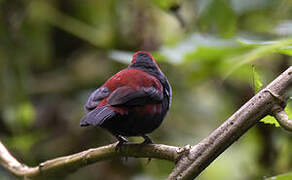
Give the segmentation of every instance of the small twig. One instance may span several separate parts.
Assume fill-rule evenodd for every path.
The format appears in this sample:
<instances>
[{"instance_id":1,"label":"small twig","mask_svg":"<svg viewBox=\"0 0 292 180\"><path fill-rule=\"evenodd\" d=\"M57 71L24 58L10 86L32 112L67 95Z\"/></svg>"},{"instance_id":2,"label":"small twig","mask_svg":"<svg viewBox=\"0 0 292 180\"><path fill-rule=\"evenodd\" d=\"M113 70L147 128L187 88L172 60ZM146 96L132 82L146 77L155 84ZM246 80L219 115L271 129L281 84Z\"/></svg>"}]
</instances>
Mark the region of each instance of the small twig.
<instances>
[{"instance_id":1,"label":"small twig","mask_svg":"<svg viewBox=\"0 0 292 180\"><path fill-rule=\"evenodd\" d=\"M271 110L272 112L272 114L283 128L288 131L292 131L292 119L291 121L287 114L281 106L277 104L275 104Z\"/></svg>"}]
</instances>

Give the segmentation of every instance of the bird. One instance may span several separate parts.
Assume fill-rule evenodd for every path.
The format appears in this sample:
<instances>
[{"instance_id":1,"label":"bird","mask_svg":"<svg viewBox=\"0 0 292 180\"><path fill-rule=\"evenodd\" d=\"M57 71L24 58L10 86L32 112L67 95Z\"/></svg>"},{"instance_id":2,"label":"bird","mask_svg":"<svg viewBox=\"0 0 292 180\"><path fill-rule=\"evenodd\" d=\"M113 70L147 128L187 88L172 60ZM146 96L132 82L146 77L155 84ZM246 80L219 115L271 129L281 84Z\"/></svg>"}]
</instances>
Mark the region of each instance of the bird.
<instances>
[{"instance_id":1,"label":"bird","mask_svg":"<svg viewBox=\"0 0 292 180\"><path fill-rule=\"evenodd\" d=\"M111 77L100 87L93 92L89 97L85 106L86 113L80 122L80 126L97 126L105 129L115 136L118 141L118 145L124 144L128 142L127 137L138 136L145 138L142 144L149 144L154 143L148 135L160 126L170 108L172 95L172 90L167 78L160 69L153 57L148 51L139 51L134 54L131 62L128 67L120 71Z\"/></svg>"}]
</instances>

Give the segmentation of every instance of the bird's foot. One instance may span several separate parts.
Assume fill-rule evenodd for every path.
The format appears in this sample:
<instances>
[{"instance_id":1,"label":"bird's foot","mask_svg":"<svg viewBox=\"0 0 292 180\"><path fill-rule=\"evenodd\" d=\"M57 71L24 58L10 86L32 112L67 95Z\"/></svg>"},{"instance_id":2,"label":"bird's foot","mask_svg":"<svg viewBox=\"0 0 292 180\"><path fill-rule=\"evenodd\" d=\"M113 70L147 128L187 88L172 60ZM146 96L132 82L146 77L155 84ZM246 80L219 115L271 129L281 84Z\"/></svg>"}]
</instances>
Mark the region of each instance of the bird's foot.
<instances>
[{"instance_id":1,"label":"bird's foot","mask_svg":"<svg viewBox=\"0 0 292 180\"><path fill-rule=\"evenodd\" d=\"M128 144L128 139L121 135L116 135L117 140L118 138L118 143L116 144L115 151L117 151L117 152L121 150L121 149L124 144ZM128 158L126 155L124 158L124 161L127 161L128 159Z\"/></svg>"},{"instance_id":2,"label":"bird's foot","mask_svg":"<svg viewBox=\"0 0 292 180\"><path fill-rule=\"evenodd\" d=\"M150 137L146 135L142 135L142 136L144 139L145 140L141 143L144 144L153 144L153 142L150 138Z\"/></svg>"},{"instance_id":3,"label":"bird's foot","mask_svg":"<svg viewBox=\"0 0 292 180\"><path fill-rule=\"evenodd\" d=\"M128 141L125 137L120 135L116 135L116 137L118 140L118 142L115 149L117 151L119 151L122 146L123 145L128 143Z\"/></svg>"},{"instance_id":4,"label":"bird's foot","mask_svg":"<svg viewBox=\"0 0 292 180\"><path fill-rule=\"evenodd\" d=\"M144 141L140 144L153 144L153 142L150 138L150 137L146 135L142 135L142 136L144 139ZM148 165L151 161L153 159L149 158L148 159L148 160L146 164Z\"/></svg>"}]
</instances>

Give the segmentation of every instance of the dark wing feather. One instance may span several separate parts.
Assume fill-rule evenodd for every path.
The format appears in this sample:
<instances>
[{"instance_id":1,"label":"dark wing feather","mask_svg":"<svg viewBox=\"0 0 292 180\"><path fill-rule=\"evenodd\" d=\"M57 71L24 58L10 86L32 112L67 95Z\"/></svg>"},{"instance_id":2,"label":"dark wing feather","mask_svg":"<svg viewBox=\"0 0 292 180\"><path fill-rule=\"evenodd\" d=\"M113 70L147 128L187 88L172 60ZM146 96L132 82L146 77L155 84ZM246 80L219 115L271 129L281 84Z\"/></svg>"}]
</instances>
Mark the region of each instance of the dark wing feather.
<instances>
[{"instance_id":1,"label":"dark wing feather","mask_svg":"<svg viewBox=\"0 0 292 180\"><path fill-rule=\"evenodd\" d=\"M109 96L110 93L108 88L106 87L103 87L99 88L92 93L89 98L86 104L85 103L85 108L88 112L96 108L97 106L100 102L100 101Z\"/></svg>"},{"instance_id":2,"label":"dark wing feather","mask_svg":"<svg viewBox=\"0 0 292 180\"><path fill-rule=\"evenodd\" d=\"M104 121L111 118L116 115L116 112L110 109L109 107L103 106L104 107L97 108L89 112L84 116L80 122L80 126L89 126L87 125L97 126L101 125Z\"/></svg>"},{"instance_id":3,"label":"dark wing feather","mask_svg":"<svg viewBox=\"0 0 292 180\"><path fill-rule=\"evenodd\" d=\"M117 88L109 97L107 103L112 106L118 106L122 105L127 106L142 106L147 104L151 104L161 102L163 98L163 92L158 90L154 87L143 87L139 90L138 91L131 88L127 86L122 86L124 87Z\"/></svg>"}]
</instances>

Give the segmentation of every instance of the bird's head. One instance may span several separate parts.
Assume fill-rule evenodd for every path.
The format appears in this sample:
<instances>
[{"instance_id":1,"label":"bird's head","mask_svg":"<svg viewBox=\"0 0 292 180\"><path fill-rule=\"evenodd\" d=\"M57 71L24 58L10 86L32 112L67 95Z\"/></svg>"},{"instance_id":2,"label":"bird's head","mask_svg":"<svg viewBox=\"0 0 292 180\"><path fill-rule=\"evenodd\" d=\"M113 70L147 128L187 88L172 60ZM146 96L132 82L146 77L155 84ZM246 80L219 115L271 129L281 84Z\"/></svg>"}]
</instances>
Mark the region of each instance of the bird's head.
<instances>
[{"instance_id":1,"label":"bird's head","mask_svg":"<svg viewBox=\"0 0 292 180\"><path fill-rule=\"evenodd\" d=\"M134 55L131 63L129 67L136 68L140 68L145 70L148 69L158 69L160 72L160 70L152 55L149 52L145 51L139 51L134 54Z\"/></svg>"}]
</instances>

